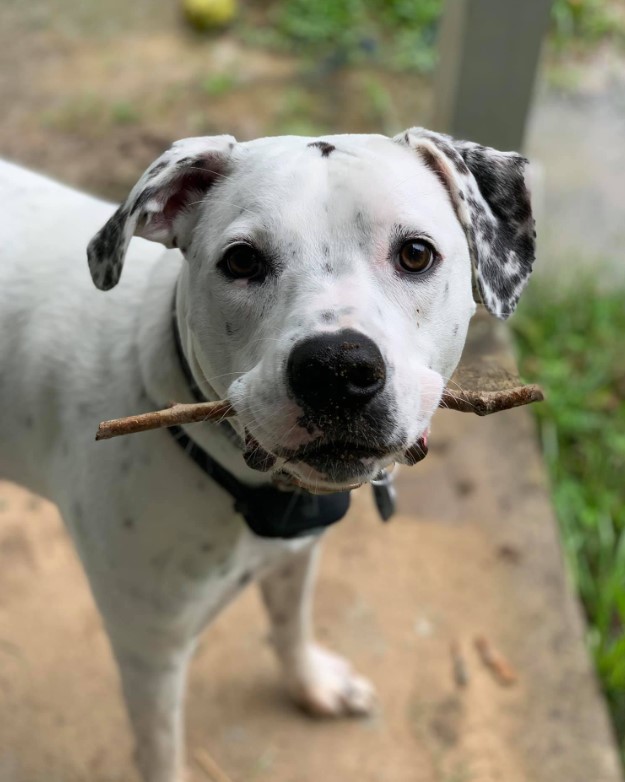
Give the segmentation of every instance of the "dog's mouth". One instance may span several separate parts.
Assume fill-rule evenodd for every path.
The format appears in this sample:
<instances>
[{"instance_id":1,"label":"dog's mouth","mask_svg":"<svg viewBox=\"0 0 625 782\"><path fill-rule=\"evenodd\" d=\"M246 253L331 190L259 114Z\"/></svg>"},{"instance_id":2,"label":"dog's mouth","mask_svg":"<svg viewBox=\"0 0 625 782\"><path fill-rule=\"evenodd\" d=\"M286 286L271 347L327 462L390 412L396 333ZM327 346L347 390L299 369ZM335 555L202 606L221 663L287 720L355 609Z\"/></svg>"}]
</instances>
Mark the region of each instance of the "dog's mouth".
<instances>
[{"instance_id":1,"label":"dog's mouth","mask_svg":"<svg viewBox=\"0 0 625 782\"><path fill-rule=\"evenodd\" d=\"M322 437L295 450L278 449L273 453L262 447L253 436L247 432L243 457L250 468L265 472L274 472L274 482L290 484L314 493L326 493L353 489L375 478L381 470L397 461L407 465L414 465L423 460L428 452L428 429L408 447L405 442L395 442L382 445L339 439L330 440Z\"/></svg>"},{"instance_id":2,"label":"dog's mouth","mask_svg":"<svg viewBox=\"0 0 625 782\"><path fill-rule=\"evenodd\" d=\"M389 465L394 461L397 447L391 446L383 448L350 441L325 441L318 443L314 443L298 450L285 460L283 470L294 473L295 477L304 488L310 488L310 484L318 490L342 490L353 488L375 477L383 466Z\"/></svg>"},{"instance_id":3,"label":"dog's mouth","mask_svg":"<svg viewBox=\"0 0 625 782\"><path fill-rule=\"evenodd\" d=\"M275 454L270 452L263 447L252 437L247 435L244 456L246 463L254 469L264 471L279 469L282 476L289 477L293 484L310 491L339 491L353 488L375 477L383 467L393 463L402 446L398 443L381 446L346 440L329 440L321 438L295 450L276 450Z\"/></svg>"},{"instance_id":4,"label":"dog's mouth","mask_svg":"<svg viewBox=\"0 0 625 782\"><path fill-rule=\"evenodd\" d=\"M301 462L322 473L332 476L339 474L366 471L371 467L372 463L389 458L398 448L391 446L384 448L351 441L336 440L314 443L299 449L288 458L286 462L293 463Z\"/></svg>"}]
</instances>

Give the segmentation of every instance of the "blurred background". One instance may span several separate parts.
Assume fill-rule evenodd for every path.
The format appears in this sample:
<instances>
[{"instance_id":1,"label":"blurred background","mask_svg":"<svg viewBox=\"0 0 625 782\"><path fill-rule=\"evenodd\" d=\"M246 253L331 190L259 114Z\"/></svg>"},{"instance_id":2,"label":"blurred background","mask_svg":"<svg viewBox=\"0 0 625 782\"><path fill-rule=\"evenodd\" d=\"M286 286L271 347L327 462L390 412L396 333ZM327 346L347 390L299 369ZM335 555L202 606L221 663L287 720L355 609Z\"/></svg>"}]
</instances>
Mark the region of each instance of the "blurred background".
<instances>
[{"instance_id":1,"label":"blurred background","mask_svg":"<svg viewBox=\"0 0 625 782\"><path fill-rule=\"evenodd\" d=\"M443 0L239 0L109 0L102 2L79 0L3 0L0 9L0 154L108 199L122 200L141 172L174 138L228 132L243 140L264 135L369 132L393 134L411 125L430 124L435 113L436 71ZM522 139L524 151L535 165L533 176L539 235L538 264L529 291L511 322L524 379L544 385L548 400L534 410L570 571L588 620L588 643L620 737L625 734L625 258L625 5L622 0L553 0L533 100Z\"/></svg>"}]
</instances>

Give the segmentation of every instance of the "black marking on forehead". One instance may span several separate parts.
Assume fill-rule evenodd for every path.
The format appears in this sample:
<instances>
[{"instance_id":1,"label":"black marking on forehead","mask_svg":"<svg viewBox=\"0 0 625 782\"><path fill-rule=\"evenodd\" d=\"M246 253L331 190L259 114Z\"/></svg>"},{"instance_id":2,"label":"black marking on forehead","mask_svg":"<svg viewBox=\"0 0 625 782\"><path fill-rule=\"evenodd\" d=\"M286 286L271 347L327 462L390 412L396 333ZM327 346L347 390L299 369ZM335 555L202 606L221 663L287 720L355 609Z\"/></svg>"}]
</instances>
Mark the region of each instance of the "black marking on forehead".
<instances>
[{"instance_id":1,"label":"black marking on forehead","mask_svg":"<svg viewBox=\"0 0 625 782\"><path fill-rule=\"evenodd\" d=\"M316 141L308 144L307 147L315 147L321 150L322 157L328 157L336 149L334 145L324 141Z\"/></svg>"}]
</instances>

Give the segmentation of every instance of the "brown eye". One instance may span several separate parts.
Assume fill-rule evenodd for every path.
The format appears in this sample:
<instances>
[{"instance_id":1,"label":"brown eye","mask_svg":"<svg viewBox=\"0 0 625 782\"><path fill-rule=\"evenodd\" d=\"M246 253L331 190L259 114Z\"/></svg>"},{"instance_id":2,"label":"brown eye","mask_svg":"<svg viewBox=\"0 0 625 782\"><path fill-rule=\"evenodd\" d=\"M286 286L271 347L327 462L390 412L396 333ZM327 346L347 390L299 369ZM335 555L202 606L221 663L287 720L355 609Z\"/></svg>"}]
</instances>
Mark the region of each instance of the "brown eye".
<instances>
[{"instance_id":1,"label":"brown eye","mask_svg":"<svg viewBox=\"0 0 625 782\"><path fill-rule=\"evenodd\" d=\"M410 273L422 273L430 269L435 259L435 251L427 242L420 240L413 240L406 242L401 248L398 256L399 264L404 271Z\"/></svg>"},{"instance_id":2,"label":"brown eye","mask_svg":"<svg viewBox=\"0 0 625 782\"><path fill-rule=\"evenodd\" d=\"M245 244L240 244L231 248L227 252L223 260L220 265L225 273L232 279L259 279L265 276L265 265L262 257L252 246Z\"/></svg>"}]
</instances>

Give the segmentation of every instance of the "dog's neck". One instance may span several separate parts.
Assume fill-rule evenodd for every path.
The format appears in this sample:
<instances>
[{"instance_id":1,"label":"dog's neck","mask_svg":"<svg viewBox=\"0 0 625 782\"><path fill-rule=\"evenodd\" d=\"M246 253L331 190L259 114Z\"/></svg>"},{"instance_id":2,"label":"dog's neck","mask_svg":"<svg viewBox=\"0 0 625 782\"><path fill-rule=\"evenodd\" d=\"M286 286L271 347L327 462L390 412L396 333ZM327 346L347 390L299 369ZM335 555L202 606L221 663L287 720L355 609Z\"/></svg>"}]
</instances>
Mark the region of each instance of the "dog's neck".
<instances>
[{"instance_id":1,"label":"dog's neck","mask_svg":"<svg viewBox=\"0 0 625 782\"><path fill-rule=\"evenodd\" d=\"M210 400L217 399L215 392L202 375L195 355L192 336L187 327L187 283L186 266L178 250L167 251L153 267L149 276L139 318L138 339L139 362L146 392L155 409L162 408L170 402L195 402L182 368L174 337L173 318L175 313L180 335L180 345L195 380L203 395ZM250 485L258 485L270 482L268 476L251 469L245 464L241 449L236 443L236 438L230 436L218 425L207 423L185 426L186 433L202 448L238 479ZM237 431L235 422L235 432L242 438L243 433ZM171 308L175 295L174 314Z\"/></svg>"}]
</instances>

